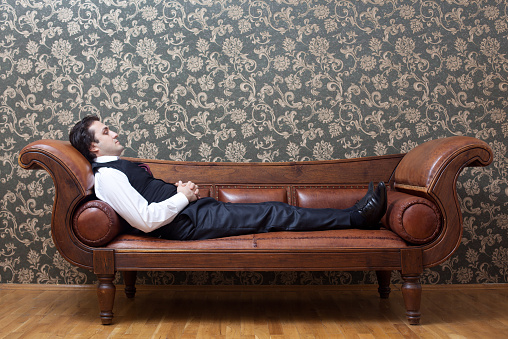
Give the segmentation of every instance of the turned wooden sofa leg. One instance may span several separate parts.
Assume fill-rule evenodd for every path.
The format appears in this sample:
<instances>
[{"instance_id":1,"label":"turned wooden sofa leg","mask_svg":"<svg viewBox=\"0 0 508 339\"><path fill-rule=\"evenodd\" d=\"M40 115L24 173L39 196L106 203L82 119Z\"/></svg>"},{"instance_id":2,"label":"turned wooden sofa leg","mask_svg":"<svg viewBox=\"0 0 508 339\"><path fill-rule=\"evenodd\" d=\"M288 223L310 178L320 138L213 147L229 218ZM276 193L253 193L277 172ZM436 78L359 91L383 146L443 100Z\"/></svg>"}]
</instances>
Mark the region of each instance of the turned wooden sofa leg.
<instances>
[{"instance_id":1,"label":"turned wooden sofa leg","mask_svg":"<svg viewBox=\"0 0 508 339\"><path fill-rule=\"evenodd\" d=\"M378 292L380 296L380 298L385 299L389 297L391 290L390 286L391 278L391 271L376 271L377 278L378 282Z\"/></svg>"},{"instance_id":2,"label":"turned wooden sofa leg","mask_svg":"<svg viewBox=\"0 0 508 339\"><path fill-rule=\"evenodd\" d=\"M402 275L404 282L402 286L402 292L406 310L406 316L408 321L410 325L419 325L421 316L420 310L422 289L420 282L420 274L412 274L410 275Z\"/></svg>"},{"instance_id":3,"label":"turned wooden sofa leg","mask_svg":"<svg viewBox=\"0 0 508 339\"><path fill-rule=\"evenodd\" d=\"M115 276L114 274L96 274L99 281L97 292L98 299L100 311L100 317L103 325L109 325L112 323L113 315L113 308L116 289L115 285L113 283Z\"/></svg>"},{"instance_id":4,"label":"turned wooden sofa leg","mask_svg":"<svg viewBox=\"0 0 508 339\"><path fill-rule=\"evenodd\" d=\"M129 298L133 298L135 297L136 289L135 285L136 281L137 273L136 271L125 271L124 273L123 271L123 275L125 286L125 295Z\"/></svg>"}]
</instances>

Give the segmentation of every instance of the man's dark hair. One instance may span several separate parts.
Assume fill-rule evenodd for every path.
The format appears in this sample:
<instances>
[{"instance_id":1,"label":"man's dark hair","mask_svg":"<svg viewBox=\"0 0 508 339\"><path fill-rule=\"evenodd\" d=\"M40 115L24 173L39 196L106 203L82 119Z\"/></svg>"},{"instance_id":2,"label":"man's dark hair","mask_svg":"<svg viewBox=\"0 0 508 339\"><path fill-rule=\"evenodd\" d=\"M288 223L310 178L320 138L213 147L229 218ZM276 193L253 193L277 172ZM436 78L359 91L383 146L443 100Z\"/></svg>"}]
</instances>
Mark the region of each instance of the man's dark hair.
<instances>
[{"instance_id":1,"label":"man's dark hair","mask_svg":"<svg viewBox=\"0 0 508 339\"><path fill-rule=\"evenodd\" d=\"M85 117L72 128L69 134L69 140L72 146L76 148L90 163L94 162L96 157L94 153L90 152L90 148L93 142L98 142L95 138L94 133L90 131L90 127L94 121L100 121L99 117L95 115L89 115Z\"/></svg>"}]
</instances>

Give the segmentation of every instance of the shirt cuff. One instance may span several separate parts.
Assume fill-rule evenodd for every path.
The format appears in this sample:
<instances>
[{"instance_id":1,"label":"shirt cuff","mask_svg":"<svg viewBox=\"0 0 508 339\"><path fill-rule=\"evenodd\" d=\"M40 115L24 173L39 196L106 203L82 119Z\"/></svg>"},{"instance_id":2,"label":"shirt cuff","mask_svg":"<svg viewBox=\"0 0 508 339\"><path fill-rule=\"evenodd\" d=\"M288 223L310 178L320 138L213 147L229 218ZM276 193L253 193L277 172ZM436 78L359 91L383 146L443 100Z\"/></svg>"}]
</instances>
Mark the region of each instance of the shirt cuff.
<instances>
[{"instance_id":1,"label":"shirt cuff","mask_svg":"<svg viewBox=\"0 0 508 339\"><path fill-rule=\"evenodd\" d=\"M178 212L179 214L189 203L189 201L185 195L184 193L178 192L178 193L174 195L171 199L175 200L173 201Z\"/></svg>"}]
</instances>

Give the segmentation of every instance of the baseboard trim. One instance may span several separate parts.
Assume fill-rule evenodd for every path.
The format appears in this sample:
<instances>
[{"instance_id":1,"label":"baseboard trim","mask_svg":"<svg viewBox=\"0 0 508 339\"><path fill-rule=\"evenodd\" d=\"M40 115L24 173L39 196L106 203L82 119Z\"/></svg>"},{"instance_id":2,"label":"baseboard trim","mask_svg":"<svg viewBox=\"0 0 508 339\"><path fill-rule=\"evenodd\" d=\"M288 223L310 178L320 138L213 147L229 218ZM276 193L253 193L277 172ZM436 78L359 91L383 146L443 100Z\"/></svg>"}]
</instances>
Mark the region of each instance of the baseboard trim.
<instances>
[{"instance_id":1,"label":"baseboard trim","mask_svg":"<svg viewBox=\"0 0 508 339\"><path fill-rule=\"evenodd\" d=\"M136 285L136 290L141 291L159 290L163 289L168 290L209 291L260 291L264 290L273 291L296 291L315 290L327 291L331 290L342 291L350 291L367 290L377 291L378 286L375 284L366 284L362 285L292 285L288 286L282 285ZM0 283L0 290L49 290L96 290L96 284L79 285L53 284L20 284ZM508 289L508 283L492 283L488 284L447 284L431 285L425 284L421 286L425 290L447 290L458 289L462 290L481 289ZM400 290L400 285L391 284L392 291L396 291ZM117 290L123 290L124 285L117 285Z\"/></svg>"}]
</instances>

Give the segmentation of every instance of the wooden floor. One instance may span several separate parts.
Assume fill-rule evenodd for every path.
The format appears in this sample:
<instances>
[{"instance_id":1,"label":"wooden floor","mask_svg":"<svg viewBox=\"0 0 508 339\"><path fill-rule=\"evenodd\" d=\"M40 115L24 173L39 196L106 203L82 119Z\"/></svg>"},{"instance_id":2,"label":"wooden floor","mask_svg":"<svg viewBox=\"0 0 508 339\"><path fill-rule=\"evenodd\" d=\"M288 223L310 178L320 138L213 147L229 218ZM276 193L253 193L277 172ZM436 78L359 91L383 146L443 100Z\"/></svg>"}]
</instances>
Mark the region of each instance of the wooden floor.
<instances>
[{"instance_id":1,"label":"wooden floor","mask_svg":"<svg viewBox=\"0 0 508 339\"><path fill-rule=\"evenodd\" d=\"M422 324L418 326L409 326L405 319L400 286L392 286L393 292L388 300L379 300L375 286L331 287L198 287L140 287L134 300L127 299L119 285L116 295L113 324L107 327L100 324L95 288L90 286L85 287L25 285L12 285L0 284L0 338L278 338L508 338L508 285L424 286L422 304Z\"/></svg>"}]
</instances>

